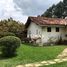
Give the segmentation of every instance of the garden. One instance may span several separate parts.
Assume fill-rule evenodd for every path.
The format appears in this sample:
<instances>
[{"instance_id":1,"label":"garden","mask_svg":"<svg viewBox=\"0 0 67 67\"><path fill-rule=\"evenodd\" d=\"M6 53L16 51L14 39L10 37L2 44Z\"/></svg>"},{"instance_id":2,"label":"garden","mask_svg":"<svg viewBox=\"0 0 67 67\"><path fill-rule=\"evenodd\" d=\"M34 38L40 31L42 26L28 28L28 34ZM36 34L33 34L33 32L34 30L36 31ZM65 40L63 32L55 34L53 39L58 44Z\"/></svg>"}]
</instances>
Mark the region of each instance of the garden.
<instances>
[{"instance_id":1,"label":"garden","mask_svg":"<svg viewBox=\"0 0 67 67\"><path fill-rule=\"evenodd\" d=\"M50 60L56 58L58 54L62 52L67 46L65 45L61 45L47 46L40 46L42 47L36 46L31 46L34 44L30 43L22 43L22 40L24 40L24 38L26 35L25 34L26 32L24 30L24 25L17 22L11 18L10 19L1 21L0 24L0 67L17 67L15 66L20 65L30 63L38 62L46 60ZM57 63L57 67L61 64L63 65L64 64L67 66L66 62L64 62L59 64L58 65ZM49 65L51 66L47 66L49 67L56 66L56 65ZM27 38L26 40L28 41Z\"/></svg>"},{"instance_id":2,"label":"garden","mask_svg":"<svg viewBox=\"0 0 67 67\"><path fill-rule=\"evenodd\" d=\"M67 46L53 46L39 47L29 46L29 44L21 44L19 48L17 48L17 55L13 57L9 58L0 58L0 67L17 67L15 66L29 63L37 62L41 61L48 60L56 58L56 56L64 50Z\"/></svg>"}]
</instances>

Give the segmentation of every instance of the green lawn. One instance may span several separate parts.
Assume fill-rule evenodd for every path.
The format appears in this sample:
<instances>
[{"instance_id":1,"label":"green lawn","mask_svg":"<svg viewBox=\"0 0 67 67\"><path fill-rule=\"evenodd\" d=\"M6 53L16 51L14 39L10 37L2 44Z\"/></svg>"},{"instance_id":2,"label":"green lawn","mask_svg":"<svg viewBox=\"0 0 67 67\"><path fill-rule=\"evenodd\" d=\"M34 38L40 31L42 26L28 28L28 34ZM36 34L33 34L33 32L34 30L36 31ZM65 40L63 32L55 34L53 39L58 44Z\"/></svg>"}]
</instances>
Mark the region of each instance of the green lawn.
<instances>
[{"instance_id":1,"label":"green lawn","mask_svg":"<svg viewBox=\"0 0 67 67\"><path fill-rule=\"evenodd\" d=\"M0 62L0 67L15 67L16 65L28 63L37 62L38 61L39 62L40 61L52 59L56 58L56 57L59 53L63 51L63 49L67 47L67 46L55 46L41 47L35 47L27 45L22 44L18 50L17 48L17 56L12 58L6 59L1 59Z\"/></svg>"},{"instance_id":2,"label":"green lawn","mask_svg":"<svg viewBox=\"0 0 67 67\"><path fill-rule=\"evenodd\" d=\"M59 63L51 65L45 66L40 66L43 67L67 67L67 62L61 62L63 63Z\"/></svg>"}]
</instances>

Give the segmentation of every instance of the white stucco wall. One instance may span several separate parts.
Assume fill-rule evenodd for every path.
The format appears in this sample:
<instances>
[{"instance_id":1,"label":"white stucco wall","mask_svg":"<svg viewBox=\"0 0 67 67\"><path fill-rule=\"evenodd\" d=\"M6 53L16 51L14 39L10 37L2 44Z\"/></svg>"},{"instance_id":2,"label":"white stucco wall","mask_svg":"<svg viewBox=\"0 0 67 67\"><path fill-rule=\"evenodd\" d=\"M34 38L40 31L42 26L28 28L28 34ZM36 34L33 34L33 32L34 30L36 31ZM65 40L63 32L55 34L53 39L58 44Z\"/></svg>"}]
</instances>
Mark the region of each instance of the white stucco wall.
<instances>
[{"instance_id":1,"label":"white stucco wall","mask_svg":"<svg viewBox=\"0 0 67 67\"><path fill-rule=\"evenodd\" d=\"M31 23L28 28L27 31L28 29L27 33L27 37L29 37L29 34L31 38L40 37L41 37L42 32L40 31L42 30L40 26L32 22ZM31 34L28 33L31 32ZM38 34L37 32L38 30Z\"/></svg>"},{"instance_id":2,"label":"white stucco wall","mask_svg":"<svg viewBox=\"0 0 67 67\"><path fill-rule=\"evenodd\" d=\"M27 37L29 37L29 36L30 35L31 39L32 38L38 37L42 37L41 38L42 43L47 43L48 42L50 38L55 38L53 39L54 41L59 38L60 38L61 35L63 39L65 35L65 26L52 26L54 25L50 26L45 26L43 27L36 24L32 22L31 23L28 28L27 31L28 29L27 33ZM51 32L47 32L47 27L51 27ZM56 32L56 27L59 27L59 32ZM30 32L29 31L32 33L30 34L28 33ZM37 35L37 31L38 29L38 33Z\"/></svg>"},{"instance_id":3,"label":"white stucco wall","mask_svg":"<svg viewBox=\"0 0 67 67\"><path fill-rule=\"evenodd\" d=\"M67 40L67 26L65 26L64 30L64 34L63 39L66 40Z\"/></svg>"},{"instance_id":4,"label":"white stucco wall","mask_svg":"<svg viewBox=\"0 0 67 67\"><path fill-rule=\"evenodd\" d=\"M61 37L59 36L64 37L64 32L65 34L64 27L58 26L47 26L43 28L42 29L42 43L47 43L48 42L50 38L54 41L55 41L59 38ZM47 27L51 27L51 32L47 32ZM56 32L56 27L59 27L59 32Z\"/></svg>"}]
</instances>

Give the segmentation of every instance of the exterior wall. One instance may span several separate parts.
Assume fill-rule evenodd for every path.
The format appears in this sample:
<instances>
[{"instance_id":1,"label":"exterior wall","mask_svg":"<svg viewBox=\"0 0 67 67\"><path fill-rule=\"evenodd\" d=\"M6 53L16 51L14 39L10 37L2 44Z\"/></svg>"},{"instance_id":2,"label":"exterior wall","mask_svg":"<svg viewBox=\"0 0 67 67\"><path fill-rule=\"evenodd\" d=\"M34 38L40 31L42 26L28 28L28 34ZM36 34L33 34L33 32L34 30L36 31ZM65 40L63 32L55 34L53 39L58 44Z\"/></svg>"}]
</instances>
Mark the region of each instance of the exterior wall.
<instances>
[{"instance_id":1,"label":"exterior wall","mask_svg":"<svg viewBox=\"0 0 67 67\"><path fill-rule=\"evenodd\" d=\"M58 39L58 38L62 37L64 40L64 37L66 33L64 32L66 32L65 29L66 29L65 26L58 26L54 25L56 26L51 25L53 26L49 25L51 26L46 26L42 27L32 22L31 23L28 28L27 31L28 29L27 34L28 39L29 37L34 38L41 37L41 42L44 43L50 42L48 41L52 38L53 41L57 41ZM47 27L51 27L51 32L47 32ZM59 27L59 32L56 32L56 27ZM30 32L30 33L29 34L29 32Z\"/></svg>"},{"instance_id":2,"label":"exterior wall","mask_svg":"<svg viewBox=\"0 0 67 67\"><path fill-rule=\"evenodd\" d=\"M31 23L27 30L28 30L27 35L28 39L29 37L33 38L37 37L41 37L41 33L42 35L41 31L41 27L38 25L32 22Z\"/></svg>"},{"instance_id":3,"label":"exterior wall","mask_svg":"<svg viewBox=\"0 0 67 67\"><path fill-rule=\"evenodd\" d=\"M66 25L64 31L64 35L63 39L66 40L67 40L67 27Z\"/></svg>"},{"instance_id":4,"label":"exterior wall","mask_svg":"<svg viewBox=\"0 0 67 67\"><path fill-rule=\"evenodd\" d=\"M50 41L50 39L55 42L61 37L63 38L64 36L65 31L65 27L57 26L47 26L43 28L42 29L42 43L46 43ZM47 32L47 27L51 27L51 32ZM59 27L59 32L56 32L56 27Z\"/></svg>"}]
</instances>

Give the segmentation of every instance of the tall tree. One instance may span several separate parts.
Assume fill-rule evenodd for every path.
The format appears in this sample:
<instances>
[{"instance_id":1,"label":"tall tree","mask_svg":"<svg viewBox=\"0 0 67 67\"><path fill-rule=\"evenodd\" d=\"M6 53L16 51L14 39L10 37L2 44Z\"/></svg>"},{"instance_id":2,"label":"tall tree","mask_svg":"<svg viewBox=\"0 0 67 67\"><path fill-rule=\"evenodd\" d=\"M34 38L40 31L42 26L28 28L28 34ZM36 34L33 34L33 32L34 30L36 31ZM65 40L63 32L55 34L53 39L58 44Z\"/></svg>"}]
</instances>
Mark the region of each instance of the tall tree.
<instances>
[{"instance_id":1,"label":"tall tree","mask_svg":"<svg viewBox=\"0 0 67 67\"><path fill-rule=\"evenodd\" d=\"M54 13L57 18L62 18L63 17L64 7L63 9L63 4L64 3L60 2L56 5Z\"/></svg>"},{"instance_id":2,"label":"tall tree","mask_svg":"<svg viewBox=\"0 0 67 67\"><path fill-rule=\"evenodd\" d=\"M64 18L67 16L67 0L63 0L64 10L63 14Z\"/></svg>"},{"instance_id":3,"label":"tall tree","mask_svg":"<svg viewBox=\"0 0 67 67\"><path fill-rule=\"evenodd\" d=\"M48 8L50 9L47 9L46 13L45 11L43 15L42 13L43 18L44 16L47 17L54 17L54 15L55 5L53 3L52 7Z\"/></svg>"},{"instance_id":4,"label":"tall tree","mask_svg":"<svg viewBox=\"0 0 67 67\"><path fill-rule=\"evenodd\" d=\"M9 32L13 33L17 36L21 38L23 37L24 25L24 24L14 20L11 18L7 19L9 20L1 20L0 23L0 32Z\"/></svg>"},{"instance_id":5,"label":"tall tree","mask_svg":"<svg viewBox=\"0 0 67 67\"><path fill-rule=\"evenodd\" d=\"M63 0L63 2L61 1L56 5L54 7L54 5L48 9L47 8L46 12L43 12L45 13L41 15L41 16L45 17L43 16L48 17L52 17L50 18L54 17L55 19L55 17L60 18L65 18L67 15L67 0Z\"/></svg>"}]
</instances>

